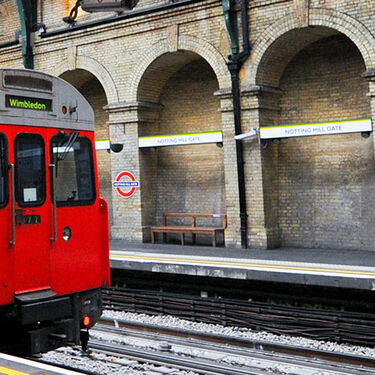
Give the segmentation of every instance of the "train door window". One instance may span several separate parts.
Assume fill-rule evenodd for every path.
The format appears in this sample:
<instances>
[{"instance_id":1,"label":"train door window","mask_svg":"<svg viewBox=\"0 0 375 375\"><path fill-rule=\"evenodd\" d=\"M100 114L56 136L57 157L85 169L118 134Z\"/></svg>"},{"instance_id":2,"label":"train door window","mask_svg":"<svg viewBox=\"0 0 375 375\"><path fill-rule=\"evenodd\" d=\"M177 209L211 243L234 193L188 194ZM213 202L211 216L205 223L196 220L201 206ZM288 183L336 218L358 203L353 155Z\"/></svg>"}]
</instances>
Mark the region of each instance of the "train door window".
<instances>
[{"instance_id":1,"label":"train door window","mask_svg":"<svg viewBox=\"0 0 375 375\"><path fill-rule=\"evenodd\" d=\"M44 202L46 197L45 180L45 161L44 140L39 134L19 134L15 140L15 173L16 195L16 199L20 206L41 206Z\"/></svg>"},{"instance_id":2,"label":"train door window","mask_svg":"<svg viewBox=\"0 0 375 375\"><path fill-rule=\"evenodd\" d=\"M56 166L56 182L55 187L56 201L58 206L67 206L88 205L93 204L96 198L95 182L93 154L91 141L87 138L83 137L78 137L78 132L73 132L68 136L56 136L52 138L51 145L51 160Z\"/></svg>"},{"instance_id":3,"label":"train door window","mask_svg":"<svg viewBox=\"0 0 375 375\"><path fill-rule=\"evenodd\" d=\"M8 158L7 141L4 135L0 133L0 208L2 208L7 204L8 198Z\"/></svg>"}]
</instances>

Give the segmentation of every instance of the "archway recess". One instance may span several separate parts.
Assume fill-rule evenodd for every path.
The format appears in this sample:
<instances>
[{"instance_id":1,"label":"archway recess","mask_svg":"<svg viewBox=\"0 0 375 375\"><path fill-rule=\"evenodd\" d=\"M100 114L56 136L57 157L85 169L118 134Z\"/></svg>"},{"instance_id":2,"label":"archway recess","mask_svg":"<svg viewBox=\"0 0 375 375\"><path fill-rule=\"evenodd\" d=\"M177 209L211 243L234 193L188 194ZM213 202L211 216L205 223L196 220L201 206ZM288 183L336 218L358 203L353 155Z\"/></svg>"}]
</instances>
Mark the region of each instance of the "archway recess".
<instances>
[{"instance_id":1,"label":"archway recess","mask_svg":"<svg viewBox=\"0 0 375 375\"><path fill-rule=\"evenodd\" d=\"M358 133L283 139L280 143L270 143L263 152L263 180L266 222L278 231L277 245L291 247L357 249L373 249L375 241L370 224L370 218L375 206L375 180L372 172L375 168L373 137L364 138ZM313 9L310 19L310 27L298 28L292 16L287 16L273 25L275 29L272 34L260 40L255 49L253 59L254 66L248 78L250 83L260 88L262 94L259 98L259 126L314 123L374 117L371 108L368 83L363 79L363 73L374 66L374 57L367 52L374 49L374 39L363 26L349 17L336 12ZM349 25L357 25L357 30L338 21L345 19ZM368 41L362 35L368 35Z\"/></svg>"},{"instance_id":2,"label":"archway recess","mask_svg":"<svg viewBox=\"0 0 375 375\"><path fill-rule=\"evenodd\" d=\"M118 103L119 99L118 92L116 85L111 75L106 68L94 59L90 57L78 55L76 57L73 53L72 57L68 52L68 58L63 60L60 64L53 66L49 72L54 75L59 76L67 72L72 71L79 69L86 71L90 73L97 78L104 90L107 99L107 103Z\"/></svg>"},{"instance_id":3,"label":"archway recess","mask_svg":"<svg viewBox=\"0 0 375 375\"><path fill-rule=\"evenodd\" d=\"M199 56L205 60L210 66L214 72L220 89L226 89L231 87L230 75L227 68L225 60L218 50L205 40L186 35L178 35L177 49L171 50L169 39L162 40L154 44L152 49L147 49L141 58L139 59L140 63L132 74L132 78L129 82L127 90L127 100L130 102L135 102L139 96L141 81L144 81L144 74L149 74L152 64L164 55L174 56L168 65L177 67L182 61L186 61L194 56ZM180 57L185 53L187 57ZM156 72L163 75L163 71ZM169 76L166 73L164 77ZM175 59L177 61L171 61Z\"/></svg>"},{"instance_id":4,"label":"archway recess","mask_svg":"<svg viewBox=\"0 0 375 375\"><path fill-rule=\"evenodd\" d=\"M152 61L144 71L133 97L140 105L138 118L145 119L150 117L146 115L147 111L159 110L159 116L152 121L141 121L138 126L139 137L160 136L175 134L202 134L203 132L222 131L221 120L219 110L221 101L213 94L220 88L215 71L204 58L192 51L179 51L163 53ZM161 225L163 212L188 212L222 214L226 212L224 165L223 148L217 147L216 143L209 143L140 149L140 168L142 211L142 225L146 227L152 225ZM205 236L196 240L203 243L210 238Z\"/></svg>"}]
</instances>

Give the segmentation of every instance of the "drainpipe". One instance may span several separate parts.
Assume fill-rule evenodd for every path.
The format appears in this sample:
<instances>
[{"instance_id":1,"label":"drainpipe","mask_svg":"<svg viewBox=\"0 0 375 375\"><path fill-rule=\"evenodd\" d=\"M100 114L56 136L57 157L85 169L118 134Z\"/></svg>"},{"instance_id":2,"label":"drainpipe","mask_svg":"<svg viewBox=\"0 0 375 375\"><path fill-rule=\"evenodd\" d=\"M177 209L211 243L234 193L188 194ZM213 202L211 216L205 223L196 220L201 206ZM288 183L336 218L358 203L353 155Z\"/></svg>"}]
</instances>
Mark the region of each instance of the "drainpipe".
<instances>
[{"instance_id":1,"label":"drainpipe","mask_svg":"<svg viewBox=\"0 0 375 375\"><path fill-rule=\"evenodd\" d=\"M223 0L223 9L226 25L231 42L231 54L228 58L227 66L231 75L233 104L235 135L241 134L241 100L239 72L243 64L250 54L250 48L248 30L248 19L247 8L248 0L239 0L241 7L241 19L243 44L241 53L239 52L238 39L237 10L235 9L237 0ZM247 216L246 198L243 147L240 140L236 140L236 153L238 181L239 197L241 232L241 248L247 248L247 235L248 229L247 222L248 214Z\"/></svg>"},{"instance_id":2,"label":"drainpipe","mask_svg":"<svg viewBox=\"0 0 375 375\"><path fill-rule=\"evenodd\" d=\"M24 67L28 69L34 69L34 57L33 46L32 33L36 31L37 25L37 0L17 0L17 3L20 20L21 27L22 41L22 52Z\"/></svg>"}]
</instances>

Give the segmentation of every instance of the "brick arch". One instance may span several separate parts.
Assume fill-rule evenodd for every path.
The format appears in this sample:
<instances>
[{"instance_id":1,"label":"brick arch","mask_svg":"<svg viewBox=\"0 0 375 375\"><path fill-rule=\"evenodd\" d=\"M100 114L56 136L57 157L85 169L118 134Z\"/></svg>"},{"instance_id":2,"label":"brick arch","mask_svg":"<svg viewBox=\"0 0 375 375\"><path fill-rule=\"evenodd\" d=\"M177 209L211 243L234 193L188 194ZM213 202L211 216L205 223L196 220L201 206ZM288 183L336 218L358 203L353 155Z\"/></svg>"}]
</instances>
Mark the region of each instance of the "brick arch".
<instances>
[{"instance_id":1,"label":"brick arch","mask_svg":"<svg viewBox=\"0 0 375 375\"><path fill-rule=\"evenodd\" d=\"M206 60L213 70L217 78L220 89L230 87L230 76L224 58L216 48L209 43L201 39L186 35L180 35L178 41L178 47L176 51L171 51L169 40L164 39L153 44L151 48L147 47L147 52L139 58L140 63L132 74L126 91L127 95L127 100L131 102L138 100L140 86L146 72L149 68L157 59L161 58L165 55L173 56L174 53L181 53L185 51L199 56Z\"/></svg>"},{"instance_id":2,"label":"brick arch","mask_svg":"<svg viewBox=\"0 0 375 375\"><path fill-rule=\"evenodd\" d=\"M107 103L117 103L119 100L118 91L115 83L112 77L105 67L98 62L94 59L90 57L84 56L77 56L76 61L73 68L69 63L68 59L63 60L61 63L52 68L53 69L49 72L54 75L59 76L68 71L79 69L85 70L89 72L96 77L102 86L105 92L107 99Z\"/></svg>"},{"instance_id":3,"label":"brick arch","mask_svg":"<svg viewBox=\"0 0 375 375\"><path fill-rule=\"evenodd\" d=\"M351 40L356 46L360 52L364 61L366 68L370 69L375 67L375 38L367 28L361 23L355 19L343 13L332 10L317 8L310 9L309 20L309 27L303 28L299 27L294 13L290 13L271 25L264 31L259 39L256 43L251 57L247 63L247 74L245 80L247 85L266 84L273 86L278 86L278 81L283 71L290 60L302 49L313 42L323 37L339 33L343 34ZM271 65L276 66L276 69L270 69Z\"/></svg>"}]
</instances>

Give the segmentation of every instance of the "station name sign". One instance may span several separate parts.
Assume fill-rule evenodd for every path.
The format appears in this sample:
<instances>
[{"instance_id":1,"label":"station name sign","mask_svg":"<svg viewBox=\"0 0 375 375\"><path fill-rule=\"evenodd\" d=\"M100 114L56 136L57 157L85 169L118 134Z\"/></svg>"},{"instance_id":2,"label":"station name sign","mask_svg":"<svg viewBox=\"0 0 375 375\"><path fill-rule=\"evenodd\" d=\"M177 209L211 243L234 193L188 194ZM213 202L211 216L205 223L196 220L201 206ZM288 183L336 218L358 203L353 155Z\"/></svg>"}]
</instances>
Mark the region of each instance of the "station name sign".
<instances>
[{"instance_id":1,"label":"station name sign","mask_svg":"<svg viewBox=\"0 0 375 375\"><path fill-rule=\"evenodd\" d=\"M183 134L167 135L144 137L139 137L139 148L156 147L170 146L187 145L197 144L214 143L218 143L223 142L223 135L221 131L214 131L210 132L195 133Z\"/></svg>"},{"instance_id":2,"label":"station name sign","mask_svg":"<svg viewBox=\"0 0 375 375\"><path fill-rule=\"evenodd\" d=\"M39 98L24 97L22 96L5 95L5 104L7 108L12 108L32 110L45 111L52 111L52 100Z\"/></svg>"},{"instance_id":3,"label":"station name sign","mask_svg":"<svg viewBox=\"0 0 375 375\"><path fill-rule=\"evenodd\" d=\"M357 119L355 120L349 120L329 122L320 123L304 124L263 127L260 128L260 135L261 139L287 138L294 137L314 136L323 135L363 132L372 132L372 119Z\"/></svg>"}]
</instances>

